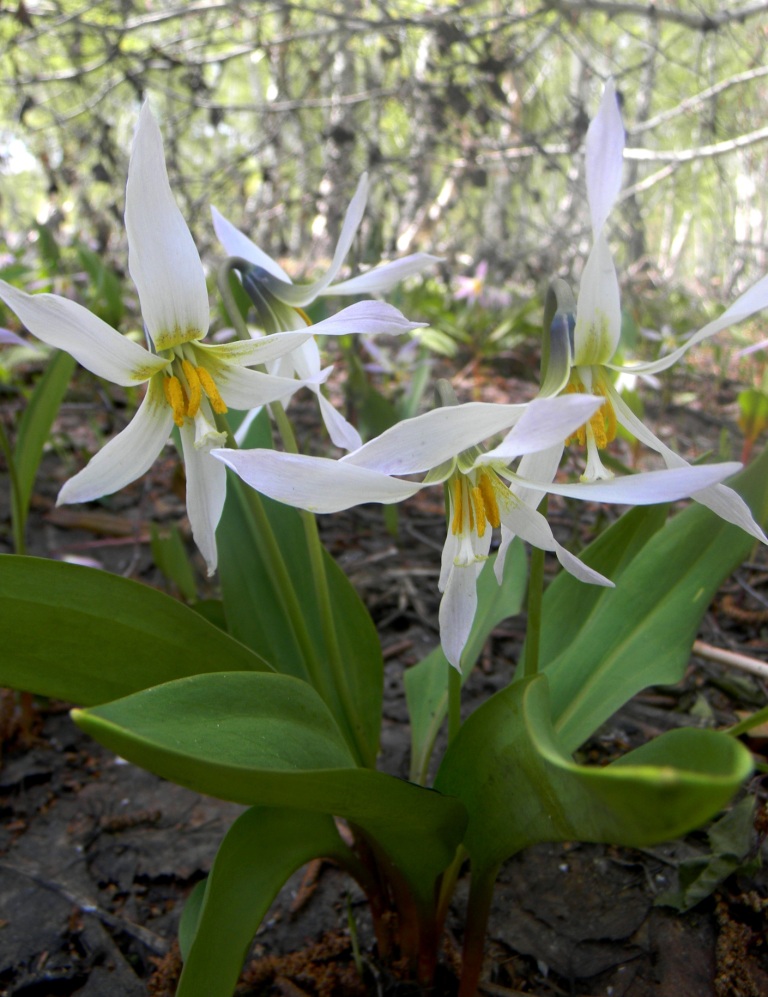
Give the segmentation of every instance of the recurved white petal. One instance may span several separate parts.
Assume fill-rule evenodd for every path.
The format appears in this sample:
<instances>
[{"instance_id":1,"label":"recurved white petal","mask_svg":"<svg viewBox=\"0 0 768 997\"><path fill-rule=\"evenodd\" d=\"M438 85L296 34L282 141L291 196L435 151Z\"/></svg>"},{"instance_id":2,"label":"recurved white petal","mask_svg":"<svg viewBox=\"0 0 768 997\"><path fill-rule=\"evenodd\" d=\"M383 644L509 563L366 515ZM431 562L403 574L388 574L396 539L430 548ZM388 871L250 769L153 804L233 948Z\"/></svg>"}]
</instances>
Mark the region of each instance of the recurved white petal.
<instances>
[{"instance_id":1,"label":"recurved white petal","mask_svg":"<svg viewBox=\"0 0 768 997\"><path fill-rule=\"evenodd\" d=\"M331 317L315 324L310 329L315 336L336 336L354 334L387 335L398 335L423 326L427 323L409 321L398 309L386 303L372 300L366 300L350 305Z\"/></svg>"},{"instance_id":2,"label":"recurved white petal","mask_svg":"<svg viewBox=\"0 0 768 997\"><path fill-rule=\"evenodd\" d=\"M21 320L31 333L49 345L66 351L91 372L114 383L126 386L142 383L167 366L167 361L152 354L143 347L123 336L85 308L75 302L57 295L47 294L29 295L0 280L0 298Z\"/></svg>"},{"instance_id":3,"label":"recurved white petal","mask_svg":"<svg viewBox=\"0 0 768 997\"><path fill-rule=\"evenodd\" d=\"M221 449L211 451L211 455L223 461L250 486L271 498L289 505L319 513L337 512L365 502L394 503L409 497L422 488L420 483L402 481L371 470L346 465L331 459L284 453L266 449L244 451Z\"/></svg>"},{"instance_id":4,"label":"recurved white petal","mask_svg":"<svg viewBox=\"0 0 768 997\"><path fill-rule=\"evenodd\" d=\"M367 272L329 286L323 293L327 295L348 295L384 293L409 277L419 274L431 265L441 262L442 258L423 253L417 253L378 266Z\"/></svg>"},{"instance_id":5,"label":"recurved white petal","mask_svg":"<svg viewBox=\"0 0 768 997\"><path fill-rule=\"evenodd\" d=\"M620 289L612 256L604 232L597 236L589 256L581 279L574 333L574 347L573 364L577 366L599 365L610 362L618 345L621 329Z\"/></svg>"},{"instance_id":6,"label":"recurved white petal","mask_svg":"<svg viewBox=\"0 0 768 997\"><path fill-rule=\"evenodd\" d=\"M530 488L588 501L633 505L655 504L694 496L698 492L720 482L740 470L742 465L737 462L727 462L719 464L687 466L620 476L612 478L580 483L538 483L529 479L511 479Z\"/></svg>"},{"instance_id":7,"label":"recurved white petal","mask_svg":"<svg viewBox=\"0 0 768 997\"><path fill-rule=\"evenodd\" d=\"M158 350L204 337L209 325L209 308L204 271L190 232L173 197L167 175L161 134L146 101L141 111L130 160L126 193L125 220L129 246L129 269L138 291L142 314L150 336Z\"/></svg>"},{"instance_id":8,"label":"recurved white petal","mask_svg":"<svg viewBox=\"0 0 768 997\"><path fill-rule=\"evenodd\" d=\"M743 499L733 489L721 484L716 484L690 495L694 500L709 508L724 520L738 526L763 543L768 543L768 539ZM668 468L687 468L691 466L655 436L629 408L615 389L609 385L609 396L614 408L618 421L641 442L660 454Z\"/></svg>"},{"instance_id":9,"label":"recurved white petal","mask_svg":"<svg viewBox=\"0 0 768 997\"><path fill-rule=\"evenodd\" d=\"M287 378L251 370L245 367L223 365L219 367L209 367L221 396L228 407L246 411L271 402L285 400L302 387L302 382L293 378Z\"/></svg>"},{"instance_id":10,"label":"recurved white petal","mask_svg":"<svg viewBox=\"0 0 768 997\"><path fill-rule=\"evenodd\" d=\"M545 450L562 442L590 418L603 402L602 398L584 394L571 393L553 398L537 398L528 403L521 417L498 446L478 456L474 466L512 460L519 456Z\"/></svg>"},{"instance_id":11,"label":"recurved white petal","mask_svg":"<svg viewBox=\"0 0 768 997\"><path fill-rule=\"evenodd\" d=\"M0 328L0 345L10 345L25 346L29 345L25 340L10 330L5 328Z\"/></svg>"},{"instance_id":12,"label":"recurved white petal","mask_svg":"<svg viewBox=\"0 0 768 997\"><path fill-rule=\"evenodd\" d=\"M621 186L625 135L613 80L609 80L606 84L598 112L588 128L586 140L585 159L587 194L590 209L594 238L598 237L617 199Z\"/></svg>"},{"instance_id":13,"label":"recurved white petal","mask_svg":"<svg viewBox=\"0 0 768 997\"><path fill-rule=\"evenodd\" d=\"M206 451L196 446L195 430L188 420L180 429L186 476L186 498L187 510L194 540L206 562L209 576L213 574L217 565L217 552L215 532L222 513L226 494L226 468Z\"/></svg>"},{"instance_id":14,"label":"recurved white petal","mask_svg":"<svg viewBox=\"0 0 768 997\"><path fill-rule=\"evenodd\" d=\"M291 279L281 266L222 215L216 208L212 206L211 210L214 229L217 237L228 255L234 257L240 257L253 264L259 266L280 280L290 284Z\"/></svg>"},{"instance_id":15,"label":"recurved white petal","mask_svg":"<svg viewBox=\"0 0 768 997\"><path fill-rule=\"evenodd\" d=\"M122 432L108 442L91 460L86 467L64 484L57 497L57 505L89 501L119 490L145 473L152 465L168 439L173 421L172 412L164 397L161 378L153 378L149 383L145 397L131 422Z\"/></svg>"},{"instance_id":16,"label":"recurved white petal","mask_svg":"<svg viewBox=\"0 0 768 997\"><path fill-rule=\"evenodd\" d=\"M645 363L633 363L623 366L609 364L612 369L632 373L655 373L669 368L693 346L729 327L742 321L768 306L768 275L766 275L731 304L721 316L706 325L687 340L685 344L659 360Z\"/></svg>"},{"instance_id":17,"label":"recurved white petal","mask_svg":"<svg viewBox=\"0 0 768 997\"><path fill-rule=\"evenodd\" d=\"M399 423L364 445L360 449L341 458L341 462L369 468L388 474L402 475L419 473L433 468L497 433L507 430L521 417L526 406L473 402L461 405L441 407Z\"/></svg>"},{"instance_id":18,"label":"recurved white petal","mask_svg":"<svg viewBox=\"0 0 768 997\"><path fill-rule=\"evenodd\" d=\"M334 445L341 449L349 451L358 449L362 444L362 439L359 433L322 393L319 388L314 392L317 396L323 422Z\"/></svg>"},{"instance_id":19,"label":"recurved white petal","mask_svg":"<svg viewBox=\"0 0 768 997\"><path fill-rule=\"evenodd\" d=\"M302 331L282 332L249 340L237 340L222 344L194 343L193 348L201 358L213 358L211 362L218 363L223 361L228 364L247 367L271 362L301 347L314 336L314 328L305 327Z\"/></svg>"},{"instance_id":20,"label":"recurved white petal","mask_svg":"<svg viewBox=\"0 0 768 997\"><path fill-rule=\"evenodd\" d=\"M508 544L514 534L536 547L548 551L554 551L562 566L573 575L583 581L606 586L613 586L611 581L589 567L576 557L568 552L555 538L545 517L511 495L509 501L498 506L502 524L508 532L505 538Z\"/></svg>"}]
</instances>

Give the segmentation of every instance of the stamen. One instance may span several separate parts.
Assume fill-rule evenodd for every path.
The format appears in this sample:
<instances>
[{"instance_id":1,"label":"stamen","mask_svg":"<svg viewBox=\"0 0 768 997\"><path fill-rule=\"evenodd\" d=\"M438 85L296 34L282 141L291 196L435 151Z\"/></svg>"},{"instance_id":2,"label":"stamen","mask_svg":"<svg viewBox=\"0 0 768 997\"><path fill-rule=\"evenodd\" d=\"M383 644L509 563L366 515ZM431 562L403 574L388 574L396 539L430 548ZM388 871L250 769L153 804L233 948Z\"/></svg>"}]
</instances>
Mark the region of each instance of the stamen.
<instances>
[{"instance_id":1,"label":"stamen","mask_svg":"<svg viewBox=\"0 0 768 997\"><path fill-rule=\"evenodd\" d=\"M473 504L477 525L477 532L479 538L484 536L486 525L486 513L484 505L484 501L482 491L479 486L473 486L471 490L473 499Z\"/></svg>"},{"instance_id":2,"label":"stamen","mask_svg":"<svg viewBox=\"0 0 768 997\"><path fill-rule=\"evenodd\" d=\"M183 425L186 412L186 402L184 390L179 379L175 376L169 376L164 378L163 386L166 399L173 412L174 423L179 427Z\"/></svg>"},{"instance_id":3,"label":"stamen","mask_svg":"<svg viewBox=\"0 0 768 997\"><path fill-rule=\"evenodd\" d=\"M299 307L295 307L294 309L308 326L310 326L313 324L311 320L303 308Z\"/></svg>"},{"instance_id":4,"label":"stamen","mask_svg":"<svg viewBox=\"0 0 768 997\"><path fill-rule=\"evenodd\" d=\"M208 398L215 413L219 414L223 414L227 412L227 407L218 390L213 378L210 374L204 367L199 366L195 369L203 390Z\"/></svg>"},{"instance_id":5,"label":"stamen","mask_svg":"<svg viewBox=\"0 0 768 997\"><path fill-rule=\"evenodd\" d=\"M490 474L481 469L478 476L478 486L482 497L485 514L490 525L495 528L500 527L500 516L496 494Z\"/></svg>"},{"instance_id":6,"label":"stamen","mask_svg":"<svg viewBox=\"0 0 768 997\"><path fill-rule=\"evenodd\" d=\"M187 403L186 415L193 419L199 408L202 396L202 388L200 379L194 366L187 359L182 359L181 364L188 383L189 393L189 397Z\"/></svg>"}]
</instances>

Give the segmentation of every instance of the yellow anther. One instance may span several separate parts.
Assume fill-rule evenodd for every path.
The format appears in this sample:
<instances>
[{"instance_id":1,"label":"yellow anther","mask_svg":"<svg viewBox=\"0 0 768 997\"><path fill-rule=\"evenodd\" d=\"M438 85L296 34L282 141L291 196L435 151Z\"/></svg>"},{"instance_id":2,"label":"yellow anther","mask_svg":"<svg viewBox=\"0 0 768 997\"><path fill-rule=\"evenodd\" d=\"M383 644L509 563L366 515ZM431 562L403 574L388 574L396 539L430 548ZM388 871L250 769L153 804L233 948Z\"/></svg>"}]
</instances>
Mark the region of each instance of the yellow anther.
<instances>
[{"instance_id":1,"label":"yellow anther","mask_svg":"<svg viewBox=\"0 0 768 997\"><path fill-rule=\"evenodd\" d=\"M484 536L486 525L486 513L482 491L479 486L473 486L471 490L472 494L474 511L477 525L477 532L479 538Z\"/></svg>"},{"instance_id":2,"label":"yellow anther","mask_svg":"<svg viewBox=\"0 0 768 997\"><path fill-rule=\"evenodd\" d=\"M305 310L299 307L295 307L295 310L303 320L307 326L311 326L312 322Z\"/></svg>"},{"instance_id":3,"label":"yellow anther","mask_svg":"<svg viewBox=\"0 0 768 997\"><path fill-rule=\"evenodd\" d=\"M183 388L179 379L175 376L169 376L164 378L163 386L166 399L173 412L174 423L179 427L183 425L186 412L186 401Z\"/></svg>"},{"instance_id":4,"label":"yellow anther","mask_svg":"<svg viewBox=\"0 0 768 997\"><path fill-rule=\"evenodd\" d=\"M485 515L491 526L496 528L500 526L500 518L498 504L495 490L490 476L486 471L480 470L478 477L478 486L482 496Z\"/></svg>"},{"instance_id":5,"label":"yellow anther","mask_svg":"<svg viewBox=\"0 0 768 997\"><path fill-rule=\"evenodd\" d=\"M187 359L182 359L181 364L188 383L189 396L187 402L186 415L191 418L195 416L199 408L202 395L202 388L200 379L194 366Z\"/></svg>"},{"instance_id":6,"label":"yellow anther","mask_svg":"<svg viewBox=\"0 0 768 997\"><path fill-rule=\"evenodd\" d=\"M453 501L454 513L451 526L452 533L456 535L460 533L462 528L463 512L463 505L462 500L463 492L461 479L457 476L452 479L451 486L453 493Z\"/></svg>"},{"instance_id":7,"label":"yellow anther","mask_svg":"<svg viewBox=\"0 0 768 997\"><path fill-rule=\"evenodd\" d=\"M219 393L213 378L210 374L204 367L198 366L196 372L203 390L210 402L214 412L218 414L222 414L227 412L227 408L226 404Z\"/></svg>"}]
</instances>

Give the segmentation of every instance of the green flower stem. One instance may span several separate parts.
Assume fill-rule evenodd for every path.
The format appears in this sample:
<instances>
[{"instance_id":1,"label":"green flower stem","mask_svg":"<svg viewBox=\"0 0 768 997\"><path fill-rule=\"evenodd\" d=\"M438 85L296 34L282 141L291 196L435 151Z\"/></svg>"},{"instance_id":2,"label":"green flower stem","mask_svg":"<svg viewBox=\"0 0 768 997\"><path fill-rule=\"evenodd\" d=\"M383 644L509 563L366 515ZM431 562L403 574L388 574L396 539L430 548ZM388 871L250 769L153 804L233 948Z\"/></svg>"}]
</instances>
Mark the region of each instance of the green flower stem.
<instances>
[{"instance_id":1,"label":"green flower stem","mask_svg":"<svg viewBox=\"0 0 768 997\"><path fill-rule=\"evenodd\" d=\"M525 652L524 673L525 677L533 677L538 673L539 665L540 633L541 635L545 552L534 546L531 553L530 572L528 586L528 602L527 629L525 643ZM545 517L547 512L548 497L545 495L539 510Z\"/></svg>"},{"instance_id":2,"label":"green flower stem","mask_svg":"<svg viewBox=\"0 0 768 997\"><path fill-rule=\"evenodd\" d=\"M237 488L248 507L254 526L254 537L261 550L272 576L273 587L278 594L285 612L291 623L292 629L300 648L312 685L322 693L327 682L324 665L317 648L307 628L304 614L279 545L274 535L270 522L259 493L241 483L239 478L232 476L229 485ZM237 444L225 417L216 415L217 428L227 433L227 446L237 449Z\"/></svg>"},{"instance_id":3,"label":"green flower stem","mask_svg":"<svg viewBox=\"0 0 768 997\"><path fill-rule=\"evenodd\" d=\"M26 551L25 538L25 531L26 511L22 502L21 491L14 455L2 421L0 421L0 448L5 458L9 475L11 493L12 527L14 551L18 555L24 555Z\"/></svg>"},{"instance_id":4,"label":"green flower stem","mask_svg":"<svg viewBox=\"0 0 768 997\"><path fill-rule=\"evenodd\" d=\"M472 870L470 892L467 907L467 914L462 959L462 966L458 997L474 997L478 991L478 986L482 969L484 944L498 867L487 870Z\"/></svg>"},{"instance_id":5,"label":"green flower stem","mask_svg":"<svg viewBox=\"0 0 768 997\"><path fill-rule=\"evenodd\" d=\"M323 672L316 687L329 703L338 695L350 730L354 738L358 756L367 767L375 768L375 757L370 756L357 722L357 714L341 652L324 560L325 551L319 536L316 517L306 510L300 510L310 561L310 566L320 613L320 617L329 668ZM270 408L287 452L298 453L298 447L292 426L282 405L277 402L271 404Z\"/></svg>"}]
</instances>

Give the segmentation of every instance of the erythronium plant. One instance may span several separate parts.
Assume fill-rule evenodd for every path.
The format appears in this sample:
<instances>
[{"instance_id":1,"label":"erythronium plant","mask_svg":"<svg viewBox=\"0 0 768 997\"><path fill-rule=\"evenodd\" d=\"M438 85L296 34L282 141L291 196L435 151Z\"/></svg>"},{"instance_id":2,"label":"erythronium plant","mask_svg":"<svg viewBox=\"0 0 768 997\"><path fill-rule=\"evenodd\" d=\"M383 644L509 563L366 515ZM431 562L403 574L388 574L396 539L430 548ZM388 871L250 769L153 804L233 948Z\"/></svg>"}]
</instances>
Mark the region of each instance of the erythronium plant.
<instances>
[{"instance_id":1,"label":"erythronium plant","mask_svg":"<svg viewBox=\"0 0 768 997\"><path fill-rule=\"evenodd\" d=\"M441 404L334 459L301 455L280 399L320 379L319 363L297 381L303 360L288 360L289 377L248 368L278 362L319 333L405 331L413 326L387 305L365 301L312 328L293 328L298 308L331 285L363 209L364 181L348 214L329 277L301 289L261 260L240 270L246 283L284 316L260 338L207 346L208 304L200 261L168 186L159 131L145 105L131 157L126 213L132 274L138 290L150 349L122 337L72 301L0 286L0 296L38 337L69 352L92 372L122 384L148 383L147 394L132 423L63 488L61 501L76 501L114 490L148 469L175 423L180 433L189 481L188 507L198 545L221 578L222 604L189 608L148 587L84 567L10 555L0 558L0 684L76 702L75 722L121 756L178 783L249 807L225 836L207 879L189 897L179 931L184 964L178 997L230 997L254 934L285 879L311 858L329 856L356 878L370 900L379 960L401 966L427 987L433 979L443 926L460 869L469 858L471 877L459 995L471 997L480 980L485 926L497 870L505 859L533 842L578 839L641 847L677 836L709 820L751 773L751 757L734 736L707 730L678 729L601 768L577 765L571 755L623 702L645 685L679 681L701 616L723 578L745 558L768 518L768 452L724 492L720 482L737 468L732 464L690 467L678 457L667 470L609 478L592 459L586 482L555 481L564 438L582 433L595 452L603 404L614 397L600 379L610 357L603 324L584 325L591 313L616 310L593 289L610 269L602 234L607 210L597 211L598 276L588 267L577 312L564 288L555 284L544 320L553 335L541 397L527 404L457 403L446 384L437 387ZM440 572L442 645L405 674L416 762L410 782L377 771L384 660L375 628L357 592L320 543L314 512L334 512L364 501L397 502L434 483L445 490L447 533ZM461 723L458 694L494 625L519 611L527 584L529 604L525 657L512 682ZM556 540L539 506L547 493L635 505L577 557ZM284 449L272 448L272 425L265 408L250 427L257 446L235 450L223 408L267 405ZM658 502L715 494L731 515L693 505L667 522ZM379 290L411 264L403 261L340 286L347 291ZM565 569L543 595L543 550L554 551ZM616 158L617 133L604 101L597 133ZM559 394L572 374L561 331L576 335L575 391ZM428 776L437 730L447 714L449 745ZM617 190L616 178L597 158L601 189ZM22 468L19 509L31 485L28 467ZM533 546L529 578L521 538ZM490 552L497 526L502 547ZM69 369L56 372L57 391Z\"/></svg>"},{"instance_id":2,"label":"erythronium plant","mask_svg":"<svg viewBox=\"0 0 768 997\"><path fill-rule=\"evenodd\" d=\"M587 193L594 241L583 272L576 306L564 281L553 282L551 293L550 349L541 392L546 395L564 391L596 394L605 397L604 405L572 438L587 448L587 463L582 479L589 482L610 479L613 473L602 464L599 451L614 439L618 424L659 455L668 468L685 468L688 463L666 445L633 413L612 383L612 372L653 374L669 368L693 346L768 306L768 275L739 297L723 314L689 337L683 345L655 362L622 365L614 362L621 331L621 312L619 284L607 236L607 221L620 193L625 135L613 81L607 82L599 110L587 131L585 160ZM767 538L740 497L728 487L716 483L693 496L696 500L765 543ZM562 450L543 456L540 470L557 468Z\"/></svg>"},{"instance_id":3,"label":"erythronium plant","mask_svg":"<svg viewBox=\"0 0 768 997\"><path fill-rule=\"evenodd\" d=\"M398 283L437 262L439 258L423 253L417 253L386 263L358 276L340 281L336 279L351 248L362 219L367 200L369 184L367 174L363 174L346 214L330 266L324 275L311 283L295 284L279 264L212 207L212 215L215 232L230 258L225 268L240 271L244 288L254 304L259 328L267 334L306 328L309 320L304 310L322 296L344 296L385 293ZM362 444L360 434L328 400L321 391L321 363L318 345L312 338L273 364L274 372L287 377L298 376L317 396L323 421L334 445L352 451ZM318 335L325 332L317 326L313 331Z\"/></svg>"},{"instance_id":4,"label":"erythronium plant","mask_svg":"<svg viewBox=\"0 0 768 997\"><path fill-rule=\"evenodd\" d=\"M127 183L125 218L129 247L129 270L138 290L149 350L123 336L79 304L52 294L29 295L0 280L0 298L40 340L68 352L90 371L119 385L147 384L147 393L132 422L61 488L57 504L89 501L123 488L148 470L166 443L174 424L179 428L187 478L187 508L195 540L212 574L217 560L215 533L225 498L225 473L220 464L209 456L211 448L224 444L228 435L215 423L231 407L244 410L287 398L305 382L248 369L277 359L318 334L343 334L349 331L400 333L413 327L393 308L369 301L352 307L307 331L285 333L242 342L214 345L202 342L209 327L209 305L204 271L195 245L169 186L160 131L146 102L134 138ZM313 381L322 380L319 367Z\"/></svg>"}]
</instances>

